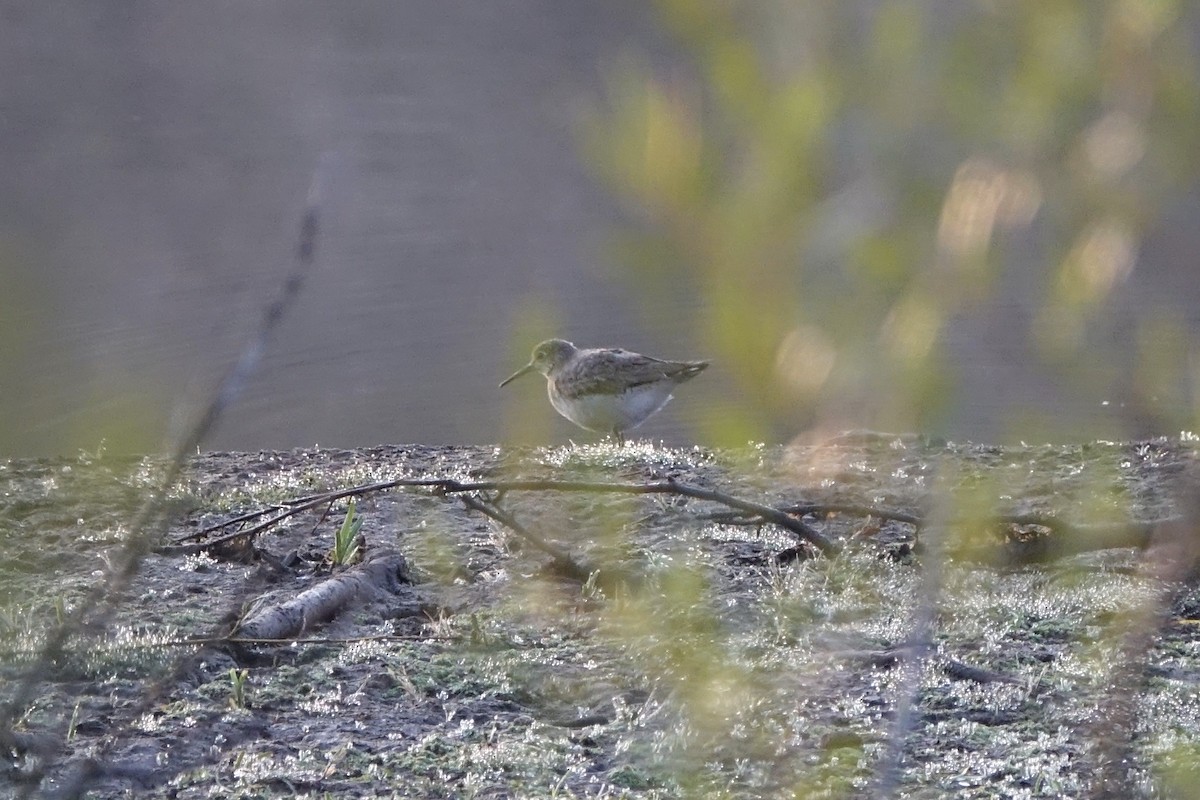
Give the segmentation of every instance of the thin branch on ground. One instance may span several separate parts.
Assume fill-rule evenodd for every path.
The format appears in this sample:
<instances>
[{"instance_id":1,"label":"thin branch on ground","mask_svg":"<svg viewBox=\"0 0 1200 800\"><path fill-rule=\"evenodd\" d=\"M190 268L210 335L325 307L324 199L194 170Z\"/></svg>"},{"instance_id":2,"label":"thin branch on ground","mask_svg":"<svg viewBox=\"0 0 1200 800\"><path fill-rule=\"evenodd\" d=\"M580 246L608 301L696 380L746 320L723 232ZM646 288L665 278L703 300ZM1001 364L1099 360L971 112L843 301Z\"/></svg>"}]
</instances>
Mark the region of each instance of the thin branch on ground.
<instances>
[{"instance_id":1,"label":"thin branch on ground","mask_svg":"<svg viewBox=\"0 0 1200 800\"><path fill-rule=\"evenodd\" d=\"M981 684L1000 683L1014 684L1020 682L1018 678L996 671L973 665L951 658L942 658L938 660L937 667L942 673L956 680L966 680ZM857 650L847 651L838 654L848 659L862 664L885 669L894 668L907 654L908 644L879 650Z\"/></svg>"},{"instance_id":2,"label":"thin branch on ground","mask_svg":"<svg viewBox=\"0 0 1200 800\"><path fill-rule=\"evenodd\" d=\"M1175 518L1154 523L1134 522L1082 526L1073 524L1053 515L1032 513L995 514L989 521L998 527L1045 529L1046 534L1026 537L1006 536L1004 559L1014 565L1030 565L1046 563L1070 556L1100 550L1127 548L1143 550L1148 547L1157 525L1179 520ZM926 526L925 518L917 514L872 505L837 502L811 502L781 507L780 511L799 516L841 514L873 518L910 525L919 532ZM718 524L748 527L759 526L768 521L758 515L726 511L704 515L704 519ZM949 525L976 521L964 519L949 519Z\"/></svg>"},{"instance_id":3,"label":"thin branch on ground","mask_svg":"<svg viewBox=\"0 0 1200 800\"><path fill-rule=\"evenodd\" d=\"M417 483L404 479L388 481L356 486L343 490L317 493L269 505L262 509L245 513L177 539L173 544L159 550L173 554L201 551L222 542L253 535L276 526L279 522L308 510L349 497L355 497L403 486L426 485L424 481ZM267 515L279 511L277 515L255 526L230 533L216 539L206 539L213 533L238 524ZM204 539L198 547L184 548L181 543Z\"/></svg>"},{"instance_id":4,"label":"thin branch on ground","mask_svg":"<svg viewBox=\"0 0 1200 800\"><path fill-rule=\"evenodd\" d=\"M561 574L583 582L596 570L573 559L568 552L541 537L534 534L519 523L509 514L496 506L485 503L473 494L462 494L459 499L469 508L477 511L509 528L524 540L552 557L555 569Z\"/></svg>"},{"instance_id":5,"label":"thin branch on ground","mask_svg":"<svg viewBox=\"0 0 1200 800\"><path fill-rule=\"evenodd\" d=\"M615 483L551 480L497 480L472 482L446 478L400 478L287 500L264 509L240 515L160 547L157 552L169 555L185 555L211 550L232 541L253 537L296 515L341 499L399 488L428 488L439 494L493 493L498 497L510 492L534 491L640 494L670 494L715 502L731 510L698 515L700 519L726 525L755 526L770 524L786 529L827 556L837 554L840 546L801 518L813 514L845 514L898 522L921 530L927 525L924 515L866 504L839 502L811 502L775 507L739 498L727 493L669 479L645 483ZM1146 549L1156 525L1177 520L1164 520L1157 523L1128 522L1109 525L1079 526L1047 513L996 514L991 521L998 526L1043 529L1049 533L1024 537L1006 536L1004 559L1014 565L1034 565L1097 550L1124 548ZM204 536L273 512L277 513L255 525L197 542ZM544 550L543 543L530 539L531 543ZM952 526L961 520L951 519L945 523ZM550 552L557 559L562 554Z\"/></svg>"},{"instance_id":6,"label":"thin branch on ground","mask_svg":"<svg viewBox=\"0 0 1200 800\"><path fill-rule=\"evenodd\" d=\"M782 511L802 517L811 514L827 515L832 514L847 514L852 516L873 517L910 524L919 527L923 524L923 517L911 513L877 507L872 505L834 502L828 503L811 502L782 507Z\"/></svg>"},{"instance_id":7,"label":"thin branch on ground","mask_svg":"<svg viewBox=\"0 0 1200 800\"><path fill-rule=\"evenodd\" d=\"M119 648L128 651L150 651L162 649L218 647L229 645L249 646L254 645L336 645L394 641L462 641L468 637L427 634L378 634L353 637L300 637L278 638L250 637L234 635L208 634L208 635L156 641L140 642L135 641L122 643ZM9 661L36 654L32 651L11 649L0 651L0 656Z\"/></svg>"},{"instance_id":8,"label":"thin branch on ground","mask_svg":"<svg viewBox=\"0 0 1200 800\"><path fill-rule=\"evenodd\" d=\"M262 517L273 512L277 512L285 508L285 505L273 504L260 509L244 513L235 517L207 527L176 540L179 543L206 539L217 531Z\"/></svg>"},{"instance_id":9,"label":"thin branch on ground","mask_svg":"<svg viewBox=\"0 0 1200 800\"><path fill-rule=\"evenodd\" d=\"M172 555L189 554L211 549L230 541L254 536L297 514L336 500L402 487L430 488L440 495L448 495L537 491L631 494L668 494L715 502L744 513L753 515L787 530L827 555L835 555L839 549L837 544L810 525L783 510L737 497L726 493L669 479L646 483L613 483L549 480L528 480L467 482L446 478L420 478L416 479L398 479L318 494L283 504L289 508L256 525L198 543L167 545L159 548L159 552ZM545 551L545 542L534 541L534 537L529 541ZM178 542L193 540L199 534L191 534ZM243 515L229 521L234 524L243 520ZM215 525L210 530L219 530L226 525ZM556 558L561 554L549 553Z\"/></svg>"}]
</instances>

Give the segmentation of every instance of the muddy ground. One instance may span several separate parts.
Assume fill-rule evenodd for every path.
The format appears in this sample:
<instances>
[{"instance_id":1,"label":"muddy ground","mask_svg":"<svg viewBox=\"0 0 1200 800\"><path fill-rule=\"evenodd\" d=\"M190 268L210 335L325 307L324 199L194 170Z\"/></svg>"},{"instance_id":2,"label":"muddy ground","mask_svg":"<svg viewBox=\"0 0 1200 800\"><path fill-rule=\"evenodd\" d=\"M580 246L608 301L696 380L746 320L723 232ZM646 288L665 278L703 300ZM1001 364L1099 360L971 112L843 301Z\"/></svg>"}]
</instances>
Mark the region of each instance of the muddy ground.
<instances>
[{"instance_id":1,"label":"muddy ground","mask_svg":"<svg viewBox=\"0 0 1200 800\"><path fill-rule=\"evenodd\" d=\"M138 509L158 485L163 466L155 460L80 455L78 459L0 462L0 641L4 700L36 669L32 702L21 707L2 767L0 793L124 797L871 797L891 779L904 797L1075 797L1098 793L1105 775L1127 796L1200 797L1200 593L1187 569L1168 570L1169 583L1157 580L1135 548L1107 548L1020 566L1006 560L1014 543L1068 535L1052 525L995 525L996 514L1036 515L1071 524L1071 536L1177 518L1181 483L1198 445L1193 440L1004 449L874 435L848 437L821 446L718 452L604 444L533 450L420 446L197 456L165 501L166 523L124 593L86 600L119 561ZM754 523L720 503L677 496L523 491L484 496L506 524L426 487L398 488L359 497L365 558L398 550L408 569L290 642L273 643L188 642L225 633L249 609L285 599L348 569L330 564L330 550L346 504L300 514L253 537L253 546L187 549L206 526L315 493L397 478L540 479L643 483L669 478L775 507L815 504L802 519L838 544L838 554L824 557L775 525ZM551 568L548 555L513 532L513 522L600 572L585 582ZM50 664L38 660L48 635L81 614L88 621ZM862 504L929 520L919 533L911 523L827 508ZM923 619L930 624L929 650L907 649ZM897 773L884 768L901 742Z\"/></svg>"}]
</instances>

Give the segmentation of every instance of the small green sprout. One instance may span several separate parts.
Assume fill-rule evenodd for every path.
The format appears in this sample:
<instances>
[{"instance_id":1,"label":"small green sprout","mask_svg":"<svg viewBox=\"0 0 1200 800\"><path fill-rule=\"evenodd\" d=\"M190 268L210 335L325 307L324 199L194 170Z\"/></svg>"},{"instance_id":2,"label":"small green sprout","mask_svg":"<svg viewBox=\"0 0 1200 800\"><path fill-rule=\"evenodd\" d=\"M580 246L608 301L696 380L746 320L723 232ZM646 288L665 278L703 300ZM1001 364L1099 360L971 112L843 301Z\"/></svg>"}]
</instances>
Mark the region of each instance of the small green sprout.
<instances>
[{"instance_id":1,"label":"small green sprout","mask_svg":"<svg viewBox=\"0 0 1200 800\"><path fill-rule=\"evenodd\" d=\"M244 709L248 707L246 701L245 688L249 673L247 669L230 668L229 672L230 686L229 704L232 708L239 709Z\"/></svg>"},{"instance_id":2,"label":"small green sprout","mask_svg":"<svg viewBox=\"0 0 1200 800\"><path fill-rule=\"evenodd\" d=\"M330 554L330 558L333 564L343 566L352 563L358 559L360 554L360 549L357 539L363 521L361 515L357 514L355 501L350 499L345 517L335 536L334 546Z\"/></svg>"}]
</instances>

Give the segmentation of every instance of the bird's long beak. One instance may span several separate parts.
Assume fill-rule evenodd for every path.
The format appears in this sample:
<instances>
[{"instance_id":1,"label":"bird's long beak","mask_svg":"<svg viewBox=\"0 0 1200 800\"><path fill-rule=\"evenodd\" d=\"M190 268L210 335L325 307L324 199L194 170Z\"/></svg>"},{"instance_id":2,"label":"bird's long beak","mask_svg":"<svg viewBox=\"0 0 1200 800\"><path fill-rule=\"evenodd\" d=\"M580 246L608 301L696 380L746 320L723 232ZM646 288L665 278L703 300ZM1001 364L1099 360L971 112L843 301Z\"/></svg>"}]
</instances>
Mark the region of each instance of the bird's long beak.
<instances>
[{"instance_id":1,"label":"bird's long beak","mask_svg":"<svg viewBox=\"0 0 1200 800\"><path fill-rule=\"evenodd\" d=\"M526 373L534 369L534 364L531 362L517 371L499 384L501 388Z\"/></svg>"}]
</instances>

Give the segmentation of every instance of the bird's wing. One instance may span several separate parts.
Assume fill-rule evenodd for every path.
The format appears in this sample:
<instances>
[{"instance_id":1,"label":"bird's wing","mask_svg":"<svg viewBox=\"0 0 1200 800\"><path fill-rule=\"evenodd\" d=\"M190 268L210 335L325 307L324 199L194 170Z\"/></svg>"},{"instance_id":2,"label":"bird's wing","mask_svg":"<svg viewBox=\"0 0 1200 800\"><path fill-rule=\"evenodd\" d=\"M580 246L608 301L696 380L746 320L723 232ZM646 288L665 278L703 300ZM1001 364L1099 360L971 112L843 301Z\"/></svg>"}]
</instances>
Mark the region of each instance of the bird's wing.
<instances>
[{"instance_id":1,"label":"bird's wing","mask_svg":"<svg viewBox=\"0 0 1200 800\"><path fill-rule=\"evenodd\" d=\"M708 366L707 362L675 362L662 360L620 349L611 349L588 354L587 358L580 360L560 376L558 383L559 393L569 397L576 397L598 394L618 394L634 387L669 379L679 382L693 377Z\"/></svg>"}]
</instances>

